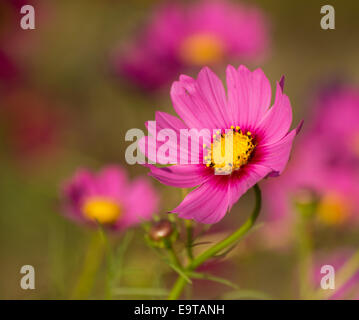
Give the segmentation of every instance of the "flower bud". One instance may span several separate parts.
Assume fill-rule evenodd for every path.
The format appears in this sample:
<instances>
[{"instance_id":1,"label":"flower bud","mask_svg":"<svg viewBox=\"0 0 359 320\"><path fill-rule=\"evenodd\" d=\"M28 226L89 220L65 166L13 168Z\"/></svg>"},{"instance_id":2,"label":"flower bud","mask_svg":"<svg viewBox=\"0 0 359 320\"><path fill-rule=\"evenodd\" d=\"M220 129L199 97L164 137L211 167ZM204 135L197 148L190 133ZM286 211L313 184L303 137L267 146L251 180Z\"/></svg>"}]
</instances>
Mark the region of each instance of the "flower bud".
<instances>
[{"instance_id":1,"label":"flower bud","mask_svg":"<svg viewBox=\"0 0 359 320\"><path fill-rule=\"evenodd\" d=\"M169 238L172 234L174 230L171 222L167 220L161 220L153 224L149 231L149 235L152 241L159 241L163 239Z\"/></svg>"},{"instance_id":2,"label":"flower bud","mask_svg":"<svg viewBox=\"0 0 359 320\"><path fill-rule=\"evenodd\" d=\"M316 210L318 202L318 194L313 189L309 188L302 188L296 192L294 196L294 203L299 213L308 218L313 216Z\"/></svg>"},{"instance_id":3,"label":"flower bud","mask_svg":"<svg viewBox=\"0 0 359 320\"><path fill-rule=\"evenodd\" d=\"M178 232L176 228L175 224L174 224L167 220L162 220L153 223L149 229L145 237L149 245L153 247L161 248L165 248L171 246L176 240L178 236Z\"/></svg>"}]
</instances>

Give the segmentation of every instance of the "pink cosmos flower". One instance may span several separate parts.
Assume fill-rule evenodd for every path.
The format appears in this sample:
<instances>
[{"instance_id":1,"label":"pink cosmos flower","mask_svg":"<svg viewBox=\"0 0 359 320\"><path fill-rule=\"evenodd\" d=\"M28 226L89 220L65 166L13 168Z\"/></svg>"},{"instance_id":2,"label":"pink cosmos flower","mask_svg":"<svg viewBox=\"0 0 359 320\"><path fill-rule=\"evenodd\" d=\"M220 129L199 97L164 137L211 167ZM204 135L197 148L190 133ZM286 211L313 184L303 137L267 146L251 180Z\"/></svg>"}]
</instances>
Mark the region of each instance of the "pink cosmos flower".
<instances>
[{"instance_id":1,"label":"pink cosmos flower","mask_svg":"<svg viewBox=\"0 0 359 320\"><path fill-rule=\"evenodd\" d=\"M268 46L267 21L257 8L245 6L226 1L212 0L204 0L194 4L172 3L161 6L153 13L152 18L145 29L135 42L122 49L122 53L115 56L115 69L122 75L146 89L155 89L175 79L180 72L190 67L201 67L207 65L215 65L227 59L253 59L263 55Z\"/></svg>"},{"instance_id":2,"label":"pink cosmos flower","mask_svg":"<svg viewBox=\"0 0 359 320\"><path fill-rule=\"evenodd\" d=\"M156 112L156 121L157 131L164 129L172 129L180 138L182 129L208 129L217 133L214 137L210 137L210 146L205 146L199 158L205 157L206 163L190 164L176 164L172 166L160 168L150 164L146 165L151 169L150 175L166 185L184 188L200 186L188 194L180 205L173 210L182 218L191 219L204 223L215 223L222 219L226 213L245 192L263 178L281 174L288 161L293 141L300 128L289 131L292 121L292 111L289 99L283 92L283 83L277 85L275 100L273 106L269 109L271 101L271 85L261 69L257 69L252 72L242 65L237 70L232 66L227 66L227 97L221 80L207 67L203 68L196 79L183 75L172 85L171 96L174 108L181 120L164 112ZM214 154L222 152L223 140L233 137L233 152L222 161L216 161ZM154 158L150 151L152 138L144 137L139 144L142 151L151 161L165 163L161 157ZM180 158L187 155L189 149L180 143L175 145ZM158 141L156 145L158 152L164 144ZM190 154L191 160L194 154Z\"/></svg>"},{"instance_id":3,"label":"pink cosmos flower","mask_svg":"<svg viewBox=\"0 0 359 320\"><path fill-rule=\"evenodd\" d=\"M336 85L335 87L331 86L320 92L312 105L314 109L311 123L298 141L292 162L284 175L275 181L267 181L263 187L263 196L269 200L264 202L268 204L268 219L274 223L279 222L282 230L289 229L294 217L294 201L304 202L313 200L318 202L316 210L318 220L325 224L336 225L347 222L358 221L359 215L359 124L359 90L350 86ZM288 226L283 229L283 222Z\"/></svg>"},{"instance_id":4,"label":"pink cosmos flower","mask_svg":"<svg viewBox=\"0 0 359 320\"><path fill-rule=\"evenodd\" d=\"M124 229L150 219L158 208L158 196L156 192L146 179L142 178L138 178L130 183L127 179L125 170L117 166L107 166L96 174L86 169L79 169L75 174L65 185L63 191L63 203L67 216L73 220L91 225L96 225L96 221L112 230Z\"/></svg>"}]
</instances>

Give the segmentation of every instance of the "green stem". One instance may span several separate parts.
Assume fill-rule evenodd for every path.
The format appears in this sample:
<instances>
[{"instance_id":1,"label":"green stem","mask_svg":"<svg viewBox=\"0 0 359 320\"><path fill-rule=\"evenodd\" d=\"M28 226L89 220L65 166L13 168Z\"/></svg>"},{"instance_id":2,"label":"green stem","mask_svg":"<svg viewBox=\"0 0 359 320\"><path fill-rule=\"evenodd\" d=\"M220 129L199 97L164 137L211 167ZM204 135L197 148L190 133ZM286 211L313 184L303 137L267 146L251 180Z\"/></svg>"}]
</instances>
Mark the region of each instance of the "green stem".
<instances>
[{"instance_id":1,"label":"green stem","mask_svg":"<svg viewBox=\"0 0 359 320\"><path fill-rule=\"evenodd\" d=\"M111 300L113 296L113 290L120 280L122 275L123 268L123 264L124 256L129 246L133 236L133 230L127 231L122 239L120 244L116 252L114 253L112 248L108 239L106 237L107 249L107 268L106 295L106 299Z\"/></svg>"},{"instance_id":2,"label":"green stem","mask_svg":"<svg viewBox=\"0 0 359 320\"><path fill-rule=\"evenodd\" d=\"M182 269L182 266L180 261L170 241L165 241L166 249L167 251L171 262L174 266L180 268L178 269Z\"/></svg>"},{"instance_id":3,"label":"green stem","mask_svg":"<svg viewBox=\"0 0 359 320\"><path fill-rule=\"evenodd\" d=\"M186 230L186 249L187 255L190 261L194 260L193 259L192 245L193 241L193 222L194 221L185 219L184 221L184 225ZM182 189L181 190L182 196L182 200L185 198L188 193L188 189L184 188Z\"/></svg>"},{"instance_id":4,"label":"green stem","mask_svg":"<svg viewBox=\"0 0 359 320\"><path fill-rule=\"evenodd\" d=\"M215 245L211 247L205 251L193 260L190 263L184 271L189 272L193 271L207 260L211 258L217 254L224 249L232 245L241 238L251 229L255 222L260 212L261 206L261 192L257 184L253 188L255 195L255 207L251 215L242 226L229 236ZM168 297L169 300L176 300L181 294L186 284L186 279L182 277L178 277Z\"/></svg>"},{"instance_id":5,"label":"green stem","mask_svg":"<svg viewBox=\"0 0 359 320\"><path fill-rule=\"evenodd\" d=\"M298 237L298 254L299 262L298 260L299 272L299 293L301 299L305 299L312 294L313 289L311 285L310 278L310 270L312 270L312 250L313 246L311 234L310 230L310 226L308 223L307 218L301 215L297 215L299 220L297 225Z\"/></svg>"},{"instance_id":6,"label":"green stem","mask_svg":"<svg viewBox=\"0 0 359 320\"><path fill-rule=\"evenodd\" d=\"M79 277L75 287L72 294L72 299L84 299L88 298L93 286L95 276L101 264L104 251L104 244L102 236L100 232L95 232L92 237L88 248L86 254L83 266L83 269Z\"/></svg>"}]
</instances>

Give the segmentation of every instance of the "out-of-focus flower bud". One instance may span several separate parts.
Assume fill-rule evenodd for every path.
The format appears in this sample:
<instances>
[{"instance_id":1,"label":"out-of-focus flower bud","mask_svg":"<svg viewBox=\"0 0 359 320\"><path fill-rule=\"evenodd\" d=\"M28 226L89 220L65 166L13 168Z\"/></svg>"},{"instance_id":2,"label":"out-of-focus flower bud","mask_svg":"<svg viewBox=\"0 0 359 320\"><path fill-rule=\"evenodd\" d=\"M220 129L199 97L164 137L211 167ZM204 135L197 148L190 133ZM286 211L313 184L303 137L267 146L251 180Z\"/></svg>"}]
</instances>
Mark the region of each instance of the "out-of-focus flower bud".
<instances>
[{"instance_id":1,"label":"out-of-focus flower bud","mask_svg":"<svg viewBox=\"0 0 359 320\"><path fill-rule=\"evenodd\" d=\"M294 196L294 203L299 213L300 213L305 217L312 217L315 213L318 203L318 197L317 193L313 190L309 188L301 188Z\"/></svg>"},{"instance_id":2,"label":"out-of-focus flower bud","mask_svg":"<svg viewBox=\"0 0 359 320\"><path fill-rule=\"evenodd\" d=\"M154 222L149 229L148 233L146 237L150 245L158 247L163 248L171 244L177 239L178 233L176 228L174 224L167 220L159 220L161 221Z\"/></svg>"},{"instance_id":3,"label":"out-of-focus flower bud","mask_svg":"<svg viewBox=\"0 0 359 320\"><path fill-rule=\"evenodd\" d=\"M173 230L172 223L167 220L162 220L158 222L157 222L153 225L152 226L149 232L149 234L150 238L154 241L158 241L163 239L166 238L170 237L173 232Z\"/></svg>"}]
</instances>

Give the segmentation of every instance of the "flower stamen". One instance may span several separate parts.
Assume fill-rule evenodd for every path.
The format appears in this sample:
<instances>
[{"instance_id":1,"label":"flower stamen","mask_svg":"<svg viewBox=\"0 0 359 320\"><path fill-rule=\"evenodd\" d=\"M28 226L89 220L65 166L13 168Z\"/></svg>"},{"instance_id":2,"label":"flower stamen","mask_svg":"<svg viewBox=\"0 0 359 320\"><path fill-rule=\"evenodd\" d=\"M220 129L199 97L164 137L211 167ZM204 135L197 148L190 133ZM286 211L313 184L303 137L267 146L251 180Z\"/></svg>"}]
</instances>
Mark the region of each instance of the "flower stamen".
<instances>
[{"instance_id":1,"label":"flower stamen","mask_svg":"<svg viewBox=\"0 0 359 320\"><path fill-rule=\"evenodd\" d=\"M226 130L225 134L219 129L213 137L213 141L210 148L204 145L204 147L207 152L204 159L207 167L214 168L217 174L230 174L234 171L239 169L248 163L256 146L254 139L250 131L243 133L239 126L231 126L231 130Z\"/></svg>"},{"instance_id":2,"label":"flower stamen","mask_svg":"<svg viewBox=\"0 0 359 320\"><path fill-rule=\"evenodd\" d=\"M96 221L101 224L112 224L118 219L121 214L121 209L119 205L110 199L101 197L92 197L84 202L82 209L84 215L88 220Z\"/></svg>"},{"instance_id":3,"label":"flower stamen","mask_svg":"<svg viewBox=\"0 0 359 320\"><path fill-rule=\"evenodd\" d=\"M224 53L224 46L221 40L217 37L211 34L195 34L186 38L183 42L180 48L180 56L184 62L193 65L206 65L215 63L221 60Z\"/></svg>"}]
</instances>

